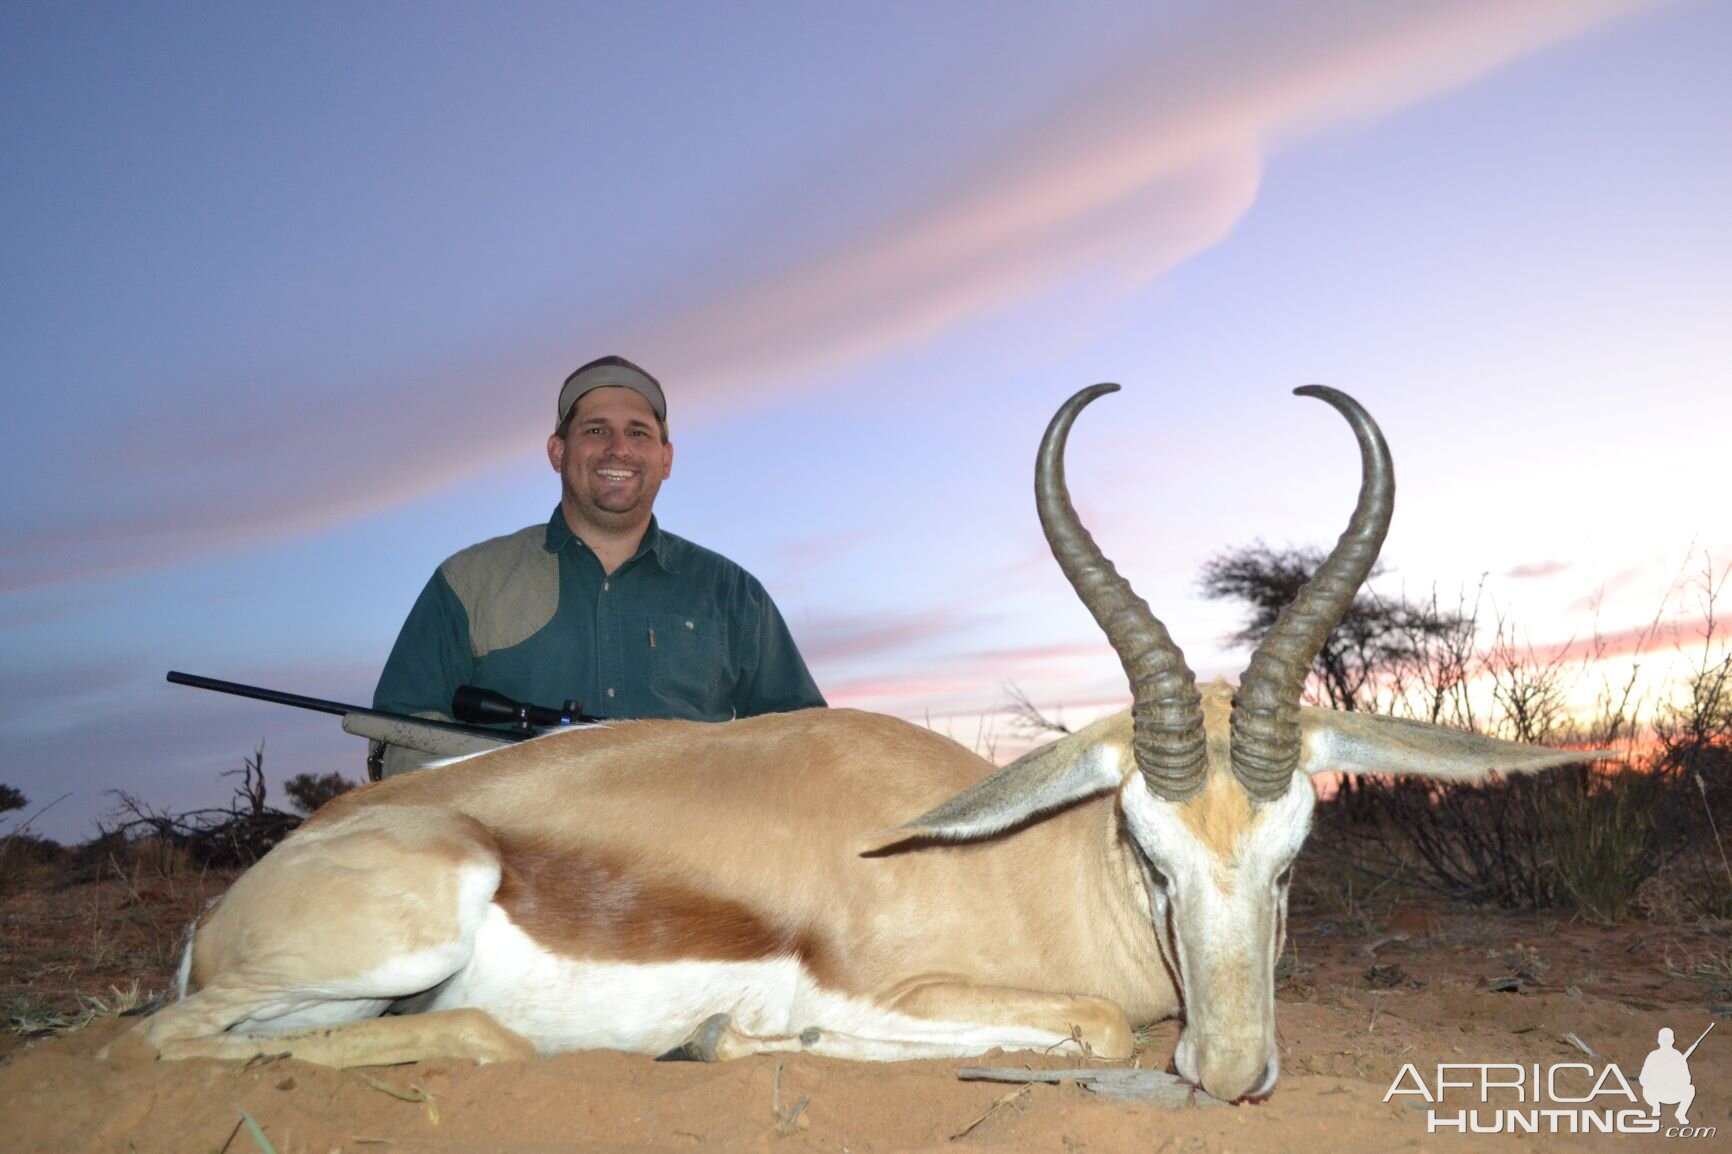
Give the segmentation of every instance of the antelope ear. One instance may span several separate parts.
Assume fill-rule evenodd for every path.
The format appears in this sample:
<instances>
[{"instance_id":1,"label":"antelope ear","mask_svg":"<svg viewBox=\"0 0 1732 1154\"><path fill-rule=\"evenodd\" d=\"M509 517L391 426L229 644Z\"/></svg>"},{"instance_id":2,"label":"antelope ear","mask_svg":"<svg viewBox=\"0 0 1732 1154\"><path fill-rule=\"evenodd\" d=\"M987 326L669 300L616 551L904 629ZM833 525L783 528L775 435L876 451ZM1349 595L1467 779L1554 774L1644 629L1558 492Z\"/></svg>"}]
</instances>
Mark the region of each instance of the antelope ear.
<instances>
[{"instance_id":1,"label":"antelope ear","mask_svg":"<svg viewBox=\"0 0 1732 1154\"><path fill-rule=\"evenodd\" d=\"M864 836L859 843L860 854L876 853L915 839L963 843L990 837L1038 815L1048 814L1120 786L1134 763L1130 750L1131 726L1128 710L1036 749L909 822Z\"/></svg>"},{"instance_id":2,"label":"antelope ear","mask_svg":"<svg viewBox=\"0 0 1732 1154\"><path fill-rule=\"evenodd\" d=\"M1530 772L1619 756L1612 750L1565 750L1501 740L1417 721L1363 713L1304 707L1300 717L1302 747L1300 770L1308 774L1331 772L1407 775L1454 781L1481 781L1491 772Z\"/></svg>"}]
</instances>

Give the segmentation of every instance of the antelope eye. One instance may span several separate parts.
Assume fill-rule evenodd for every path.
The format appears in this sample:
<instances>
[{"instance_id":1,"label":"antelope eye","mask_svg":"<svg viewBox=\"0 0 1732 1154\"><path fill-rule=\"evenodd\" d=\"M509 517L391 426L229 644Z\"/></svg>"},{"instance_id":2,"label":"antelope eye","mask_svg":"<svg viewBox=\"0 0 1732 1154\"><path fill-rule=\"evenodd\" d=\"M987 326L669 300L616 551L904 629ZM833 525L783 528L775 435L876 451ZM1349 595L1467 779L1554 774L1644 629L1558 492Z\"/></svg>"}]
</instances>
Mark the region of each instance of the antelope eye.
<instances>
[{"instance_id":1,"label":"antelope eye","mask_svg":"<svg viewBox=\"0 0 1732 1154\"><path fill-rule=\"evenodd\" d=\"M1275 880L1277 887L1284 889L1288 887L1291 879L1292 869L1290 865L1282 870Z\"/></svg>"},{"instance_id":2,"label":"antelope eye","mask_svg":"<svg viewBox=\"0 0 1732 1154\"><path fill-rule=\"evenodd\" d=\"M1170 883L1168 877L1156 866L1152 863L1147 863L1148 876L1158 888L1165 890L1169 888Z\"/></svg>"}]
</instances>

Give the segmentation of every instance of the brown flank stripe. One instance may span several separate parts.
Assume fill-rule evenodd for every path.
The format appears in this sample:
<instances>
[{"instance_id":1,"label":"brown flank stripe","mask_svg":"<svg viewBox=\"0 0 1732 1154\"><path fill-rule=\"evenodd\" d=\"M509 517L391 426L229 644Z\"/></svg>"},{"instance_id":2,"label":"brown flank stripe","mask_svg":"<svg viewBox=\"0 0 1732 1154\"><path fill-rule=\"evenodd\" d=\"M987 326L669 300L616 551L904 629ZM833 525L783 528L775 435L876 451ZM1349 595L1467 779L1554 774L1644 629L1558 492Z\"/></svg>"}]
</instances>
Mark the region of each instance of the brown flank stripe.
<instances>
[{"instance_id":1,"label":"brown flank stripe","mask_svg":"<svg viewBox=\"0 0 1732 1154\"><path fill-rule=\"evenodd\" d=\"M543 946L575 959L636 962L709 961L754 961L795 955L811 973L822 969L823 951L807 931L776 923L739 902L708 895L615 858L580 850L549 851L520 844L501 844L502 881L493 899L519 928Z\"/></svg>"}]
</instances>

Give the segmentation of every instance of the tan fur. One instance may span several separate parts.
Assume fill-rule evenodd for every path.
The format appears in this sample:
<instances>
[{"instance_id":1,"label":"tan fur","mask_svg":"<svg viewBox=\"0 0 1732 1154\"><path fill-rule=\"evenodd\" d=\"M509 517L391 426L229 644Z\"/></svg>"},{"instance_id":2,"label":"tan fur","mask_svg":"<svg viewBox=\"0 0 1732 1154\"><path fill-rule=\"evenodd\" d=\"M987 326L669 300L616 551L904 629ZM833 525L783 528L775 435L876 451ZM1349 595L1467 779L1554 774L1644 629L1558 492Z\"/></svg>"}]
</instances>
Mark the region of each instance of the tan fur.
<instances>
[{"instance_id":1,"label":"tan fur","mask_svg":"<svg viewBox=\"0 0 1732 1154\"><path fill-rule=\"evenodd\" d=\"M919 1017L959 1019L982 1024L1023 1025L1037 1023L1059 1035L1072 1034L1087 1055L1110 1060L1128 1059L1134 1051L1134 1033L1121 1007L1103 998L973 986L952 982L928 982L904 993L888 1002L891 1008Z\"/></svg>"},{"instance_id":2,"label":"tan fur","mask_svg":"<svg viewBox=\"0 0 1732 1154\"><path fill-rule=\"evenodd\" d=\"M1152 924L1143 855L1126 835L1131 806L1168 806L1134 787L1113 791L1114 774L1131 774L1129 714L1108 718L1017 764L1043 783L1066 782L1054 811L992 821L992 810L1017 798L1017 765L996 776L972 838L897 847L881 833L969 793L994 767L949 739L895 719L845 710L816 710L716 724L653 720L553 734L432 771L397 777L335 799L240 879L199 925L191 952L192 996L141 1024L141 1034L167 1056L244 1056L289 1048L306 1059L340 1065L465 1054L487 1060L523 1053L529 1041L466 1010L349 1020L438 985L454 968L421 976L420 965L461 967L489 905L555 957L598 964L796 959L806 982L852 1004L939 1022L1082 1037L1097 1054L1126 1054L1130 1027L1176 1013L1181 998ZM1225 1088L1253 1086L1272 1041L1272 952L1234 945L1231 933L1197 956L1187 1016L1210 1023L1194 1044L1198 1068ZM1232 908L1277 932L1278 913L1237 875L1257 836L1281 830L1232 777L1228 731L1232 687L1219 682L1203 689L1209 772L1202 792L1165 812L1209 856L1218 894L1236 893ZM1528 748L1481 741L1459 758L1471 766L1532 763ZM833 1038L838 1056L911 1056L876 1039ZM802 1045L801 1038L753 1039L729 1029L717 1053ZM1354 758L1375 760L1381 730L1363 720L1348 732ZM1398 726L1402 757L1430 757L1423 733ZM1309 718L1308 748L1327 752L1344 739ZM1220 899L1200 899L1192 917L1214 917Z\"/></svg>"},{"instance_id":3,"label":"tan fur","mask_svg":"<svg viewBox=\"0 0 1732 1154\"><path fill-rule=\"evenodd\" d=\"M1233 878L1227 867L1232 867L1241 840L1251 832L1260 820L1260 815L1244 788L1233 774L1230 753L1230 717L1233 688L1223 681L1217 681L1204 688L1203 702L1208 770L1203 791L1178 807L1180 818L1189 830L1208 851L1216 864L1216 874L1223 884L1224 892L1231 893Z\"/></svg>"},{"instance_id":4,"label":"tan fur","mask_svg":"<svg viewBox=\"0 0 1732 1154\"><path fill-rule=\"evenodd\" d=\"M1038 959L1057 960L1066 989L1090 984L1088 915L1126 899L1121 870L1105 878L1108 850L1078 858L1076 843L1119 847L1109 799L1036 825L1011 839L867 859L852 852L858 835L935 804L989 772L991 766L947 738L894 719L844 709L746 719L721 726L667 721L630 723L611 730L562 733L430 773L393 779L367 800L373 806L448 806L480 822L505 847L560 846L632 867L642 882L701 901L726 900L729 917L751 916L767 927L765 942L846 940L849 956L835 961L838 989L863 992L877 974L895 968L974 973L1026 988L1042 988ZM1066 913L1045 907L1006 911L1003 893L1032 877L1072 900ZM1092 980L1146 1003L1147 975ZM654 937L653 926L624 927L627 936ZM645 903L641 917L660 917Z\"/></svg>"},{"instance_id":5,"label":"tan fur","mask_svg":"<svg viewBox=\"0 0 1732 1154\"><path fill-rule=\"evenodd\" d=\"M195 937L190 978L193 988L207 987L226 977L293 958L302 965L300 976L317 980L323 965L339 972L380 967L399 955L431 948L450 937L458 867L489 860L496 851L489 831L469 817L443 809L355 808L348 822L327 822L297 831L241 876L201 921ZM304 944L308 926L317 926L320 936L346 943L341 957L330 958ZM384 934L376 922L381 910L400 908L410 903L417 916L397 919Z\"/></svg>"},{"instance_id":6,"label":"tan fur","mask_svg":"<svg viewBox=\"0 0 1732 1154\"><path fill-rule=\"evenodd\" d=\"M793 956L825 991L934 1020L1011 1024L1081 1036L1097 1054L1128 1054L1130 1027L1174 1013L1179 1003L1149 922L1147 897L1110 793L998 839L865 857L854 850L863 835L929 808L992 772L989 764L947 738L895 719L845 710L816 710L713 725L657 720L555 734L432 771L393 778L334 800L237 882L196 935L192 960L194 996L150 1020L145 1035L170 1055L264 1053L288 1035L219 1035L282 989L324 986L455 936L455 876L465 865L499 870L493 901L526 935L561 956L594 961L743 961ZM419 1025L349 1025L294 1033L296 1053L339 1064L413 1051L420 1038L442 1054L473 1031L430 1021ZM507 1052L511 1045L489 1041L486 1055ZM352 1051L335 1041L354 1031Z\"/></svg>"}]
</instances>

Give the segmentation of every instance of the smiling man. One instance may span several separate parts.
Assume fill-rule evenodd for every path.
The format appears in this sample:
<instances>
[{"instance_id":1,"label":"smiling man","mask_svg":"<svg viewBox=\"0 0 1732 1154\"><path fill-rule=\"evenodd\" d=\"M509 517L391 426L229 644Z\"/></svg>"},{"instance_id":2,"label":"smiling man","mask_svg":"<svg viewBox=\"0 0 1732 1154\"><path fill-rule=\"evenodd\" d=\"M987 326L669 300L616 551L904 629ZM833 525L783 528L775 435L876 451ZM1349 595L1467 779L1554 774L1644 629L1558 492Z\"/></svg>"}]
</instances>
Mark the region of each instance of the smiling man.
<instances>
[{"instance_id":1,"label":"smiling man","mask_svg":"<svg viewBox=\"0 0 1732 1154\"><path fill-rule=\"evenodd\" d=\"M567 378L559 394L556 428L547 441L548 461L561 479L561 499L548 521L465 549L445 561L428 582L402 628L374 695L374 708L449 720L452 693L461 684L476 684L521 700L554 707L575 698L589 714L610 718L670 717L713 721L825 705L773 601L755 578L729 560L661 529L653 515L654 500L673 463L664 395L656 379L624 358L609 355L584 365ZM383 776L418 768L428 757L391 746L383 755Z\"/></svg>"}]
</instances>

